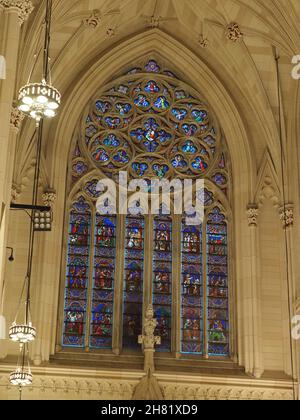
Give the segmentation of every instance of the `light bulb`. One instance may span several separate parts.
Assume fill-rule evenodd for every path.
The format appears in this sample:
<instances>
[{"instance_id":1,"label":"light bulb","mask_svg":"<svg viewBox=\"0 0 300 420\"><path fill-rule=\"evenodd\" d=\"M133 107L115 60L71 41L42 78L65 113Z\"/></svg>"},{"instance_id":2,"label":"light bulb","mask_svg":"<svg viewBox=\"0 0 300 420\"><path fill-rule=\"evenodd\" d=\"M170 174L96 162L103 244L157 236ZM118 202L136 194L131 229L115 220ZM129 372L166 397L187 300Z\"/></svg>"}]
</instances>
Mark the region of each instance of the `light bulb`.
<instances>
[{"instance_id":1,"label":"light bulb","mask_svg":"<svg viewBox=\"0 0 300 420\"><path fill-rule=\"evenodd\" d=\"M55 115L55 114L54 110L50 109L46 109L44 112L44 115L47 117L54 117Z\"/></svg>"},{"instance_id":2,"label":"light bulb","mask_svg":"<svg viewBox=\"0 0 300 420\"><path fill-rule=\"evenodd\" d=\"M59 105L59 104L55 102L51 102L48 104L48 108L54 110L58 109Z\"/></svg>"},{"instance_id":3,"label":"light bulb","mask_svg":"<svg viewBox=\"0 0 300 420\"><path fill-rule=\"evenodd\" d=\"M27 96L25 96L22 100L23 103L29 105L31 105L33 103L33 99L31 97Z\"/></svg>"},{"instance_id":4,"label":"light bulb","mask_svg":"<svg viewBox=\"0 0 300 420\"><path fill-rule=\"evenodd\" d=\"M48 102L48 98L46 96L42 95L41 95L39 96L38 96L36 100L37 100L38 103L43 104L47 103Z\"/></svg>"},{"instance_id":5,"label":"light bulb","mask_svg":"<svg viewBox=\"0 0 300 420\"><path fill-rule=\"evenodd\" d=\"M30 110L30 106L25 104L23 104L18 107L20 111L24 112L28 112Z\"/></svg>"}]
</instances>

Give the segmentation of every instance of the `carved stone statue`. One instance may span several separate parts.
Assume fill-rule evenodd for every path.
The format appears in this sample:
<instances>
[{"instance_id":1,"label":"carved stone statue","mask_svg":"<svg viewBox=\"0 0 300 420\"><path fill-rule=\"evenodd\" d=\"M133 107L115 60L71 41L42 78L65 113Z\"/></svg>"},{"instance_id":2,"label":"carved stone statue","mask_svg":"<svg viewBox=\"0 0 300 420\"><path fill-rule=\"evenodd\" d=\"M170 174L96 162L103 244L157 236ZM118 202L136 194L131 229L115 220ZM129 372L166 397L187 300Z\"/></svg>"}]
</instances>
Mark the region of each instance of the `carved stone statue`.
<instances>
[{"instance_id":1,"label":"carved stone statue","mask_svg":"<svg viewBox=\"0 0 300 420\"><path fill-rule=\"evenodd\" d=\"M144 334L139 336L138 340L139 344L142 344L145 358L144 361L144 368L146 375L141 380L134 391L132 399L135 400L163 400L164 398L162 390L155 376L153 375L155 367L154 366L154 359L155 345L161 344L161 339L159 336L155 336L154 332L157 325L157 321L154 317L154 313L153 306L150 304L146 312L146 318L144 324Z\"/></svg>"},{"instance_id":2,"label":"carved stone statue","mask_svg":"<svg viewBox=\"0 0 300 420\"><path fill-rule=\"evenodd\" d=\"M142 343L145 357L144 366L145 372L148 372L148 370L154 371L154 359L155 345L161 345L161 338L158 336L154 336L154 332L157 325L157 321L154 317L154 313L153 306L150 304L146 312L146 318L144 324L144 334L139 336L138 341L140 345Z\"/></svg>"}]
</instances>

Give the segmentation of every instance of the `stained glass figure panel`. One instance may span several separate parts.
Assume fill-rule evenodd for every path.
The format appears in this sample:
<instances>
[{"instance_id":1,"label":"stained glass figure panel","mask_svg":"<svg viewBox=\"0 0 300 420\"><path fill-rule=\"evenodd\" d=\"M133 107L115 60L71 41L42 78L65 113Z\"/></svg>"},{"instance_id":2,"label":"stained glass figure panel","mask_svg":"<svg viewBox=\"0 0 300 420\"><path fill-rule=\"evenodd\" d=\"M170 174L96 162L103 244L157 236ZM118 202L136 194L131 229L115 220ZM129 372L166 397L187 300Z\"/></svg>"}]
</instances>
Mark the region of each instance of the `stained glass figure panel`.
<instances>
[{"instance_id":1,"label":"stained glass figure panel","mask_svg":"<svg viewBox=\"0 0 300 420\"><path fill-rule=\"evenodd\" d=\"M74 347L85 347L86 322L87 300L87 294L89 270L89 255L90 237L91 217L90 208L82 196L72 207L69 218L68 245L65 298L64 315L63 340L63 346Z\"/></svg>"},{"instance_id":2,"label":"stained glass figure panel","mask_svg":"<svg viewBox=\"0 0 300 420\"><path fill-rule=\"evenodd\" d=\"M228 285L228 265L227 224L224 216L217 207L209 215L207 225L207 271L208 275L207 284L208 316L208 352L209 356L223 356L225 357L229 355L229 340Z\"/></svg>"},{"instance_id":3,"label":"stained glass figure panel","mask_svg":"<svg viewBox=\"0 0 300 420\"><path fill-rule=\"evenodd\" d=\"M143 298L144 272L144 219L141 217L134 217L128 216L126 220L125 254L125 268L124 272L125 276L124 283L123 308L123 349L140 350L140 346L138 343L138 337L142 332Z\"/></svg>"},{"instance_id":4,"label":"stained glass figure panel","mask_svg":"<svg viewBox=\"0 0 300 420\"><path fill-rule=\"evenodd\" d=\"M153 263L153 303L155 318L157 319L158 325L156 329L156 335L161 336L161 345L157 347L157 351L171 351L172 304L172 222L170 218L160 216L154 219L154 240Z\"/></svg>"},{"instance_id":5,"label":"stained glass figure panel","mask_svg":"<svg viewBox=\"0 0 300 420\"><path fill-rule=\"evenodd\" d=\"M203 354L203 280L202 257L202 226L187 226L185 220L182 223L182 246L181 251L182 255L181 272L181 352L191 354Z\"/></svg>"},{"instance_id":6,"label":"stained glass figure panel","mask_svg":"<svg viewBox=\"0 0 300 420\"><path fill-rule=\"evenodd\" d=\"M116 217L105 217L97 214L95 228L95 250L93 280L92 305L92 311L90 333L90 348L96 348L112 349L113 315L114 291L116 246Z\"/></svg>"}]
</instances>

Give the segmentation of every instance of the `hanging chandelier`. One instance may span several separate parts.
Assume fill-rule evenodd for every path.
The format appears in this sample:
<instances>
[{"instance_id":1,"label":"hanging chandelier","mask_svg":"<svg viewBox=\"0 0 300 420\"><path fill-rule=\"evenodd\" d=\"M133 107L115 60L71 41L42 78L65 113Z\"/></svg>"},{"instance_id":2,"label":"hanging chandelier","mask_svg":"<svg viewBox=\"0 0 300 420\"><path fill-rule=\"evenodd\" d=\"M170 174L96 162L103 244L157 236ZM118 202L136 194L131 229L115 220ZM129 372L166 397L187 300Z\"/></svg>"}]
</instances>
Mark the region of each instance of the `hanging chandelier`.
<instances>
[{"instance_id":1,"label":"hanging chandelier","mask_svg":"<svg viewBox=\"0 0 300 420\"><path fill-rule=\"evenodd\" d=\"M49 59L50 36L52 0L46 0L46 16L43 70L42 83L29 83L20 89L18 108L28 116L36 121L36 137L37 135L35 174L34 175L32 200L30 220L30 228L28 252L27 271L23 287L20 298L16 317L9 330L9 338L20 345L20 354L16 370L10 374L10 383L15 386L19 387L21 397L23 387L31 385L33 381L33 376L30 370L28 345L36 339L36 329L32 324L30 307L31 301L31 284L34 250L35 234L37 226L46 229L51 221L51 213L45 213L45 218L37 218L41 215L36 212L38 200L40 171L42 149L43 129L43 124L44 118L53 118L60 105L61 96L58 90L52 86L50 78ZM20 323L20 311L24 305L25 313Z\"/></svg>"},{"instance_id":2,"label":"hanging chandelier","mask_svg":"<svg viewBox=\"0 0 300 420\"><path fill-rule=\"evenodd\" d=\"M50 33L52 12L52 0L47 0L47 7L45 23L46 23L45 37L44 56L43 76L41 82L37 83L30 83L30 79L27 84L20 89L18 99L18 109L31 118L35 120L37 124L39 123L42 118L54 118L61 102L61 94L56 88L52 86L49 60Z\"/></svg>"},{"instance_id":3,"label":"hanging chandelier","mask_svg":"<svg viewBox=\"0 0 300 420\"><path fill-rule=\"evenodd\" d=\"M32 83L28 84L20 89L19 94L18 100L19 102L18 109L38 122L44 117L49 118L53 118L56 114L56 110L59 108L61 100L61 96L58 90L49 84L48 85L44 78L41 83Z\"/></svg>"},{"instance_id":4,"label":"hanging chandelier","mask_svg":"<svg viewBox=\"0 0 300 420\"><path fill-rule=\"evenodd\" d=\"M21 343L23 344L31 342L35 340L36 336L36 328L33 327L31 322L27 325L18 325L15 323L13 323L9 330L9 337L12 341Z\"/></svg>"},{"instance_id":5,"label":"hanging chandelier","mask_svg":"<svg viewBox=\"0 0 300 420\"><path fill-rule=\"evenodd\" d=\"M17 386L21 389L23 387L31 385L33 381L33 378L30 367L28 353L28 347L24 345L23 344L20 348L20 355L18 360L18 364L16 370L10 374L10 382L13 386ZM27 362L26 364L26 360L27 358Z\"/></svg>"}]
</instances>

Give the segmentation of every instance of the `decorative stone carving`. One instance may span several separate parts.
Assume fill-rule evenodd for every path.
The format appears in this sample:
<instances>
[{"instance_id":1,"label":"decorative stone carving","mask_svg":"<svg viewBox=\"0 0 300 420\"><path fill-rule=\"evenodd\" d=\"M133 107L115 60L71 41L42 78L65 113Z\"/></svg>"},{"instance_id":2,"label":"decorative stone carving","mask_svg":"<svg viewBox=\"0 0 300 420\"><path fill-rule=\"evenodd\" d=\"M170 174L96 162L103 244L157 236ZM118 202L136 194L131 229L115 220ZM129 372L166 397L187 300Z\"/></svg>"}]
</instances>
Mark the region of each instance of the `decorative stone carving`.
<instances>
[{"instance_id":1,"label":"decorative stone carving","mask_svg":"<svg viewBox=\"0 0 300 420\"><path fill-rule=\"evenodd\" d=\"M161 16L156 16L154 15L150 17L149 22L149 26L152 28L159 28L160 22L162 18Z\"/></svg>"},{"instance_id":2,"label":"decorative stone carving","mask_svg":"<svg viewBox=\"0 0 300 420\"><path fill-rule=\"evenodd\" d=\"M129 380L123 379L111 379L106 376L102 378L83 377L80 375L74 375L74 369L71 376L69 375L53 374L49 372L45 375L34 371L34 382L33 386L23 389L23 397L37 400L45 398L40 394L44 391L49 399L55 399L63 393L66 399L72 399L77 398L88 400L113 400L118 399L127 400L134 399L134 392L137 382L135 379ZM248 384L243 386L239 383L235 386L226 385L226 380L221 384L195 384L180 380L177 374L174 378L165 382L161 382L162 391L166 399L175 401L182 400L280 400L293 400L292 384L288 387L285 383L281 386L273 388L270 385L262 387L258 381L253 381L252 387ZM1 370L0 379L0 395L2 399L12 399L18 397L18 388L12 386L9 382L9 368Z\"/></svg>"},{"instance_id":3,"label":"decorative stone carving","mask_svg":"<svg viewBox=\"0 0 300 420\"><path fill-rule=\"evenodd\" d=\"M101 18L100 13L98 10L94 10L91 15L91 16L83 20L85 26L88 28L93 29L97 29L100 25L102 19Z\"/></svg>"},{"instance_id":4,"label":"decorative stone carving","mask_svg":"<svg viewBox=\"0 0 300 420\"><path fill-rule=\"evenodd\" d=\"M146 312L146 318L144 324L144 334L139 336L138 340L139 344L142 344L143 346L145 358L144 365L144 369L147 374L142 379L135 389L132 399L135 400L145 400L149 401L158 400L163 400L164 396L161 388L157 380L153 375L154 369L154 348L157 343L158 346L161 342L161 338L159 336L155 336L154 332L157 325L157 321L154 317L154 313L153 306L150 304Z\"/></svg>"},{"instance_id":5,"label":"decorative stone carving","mask_svg":"<svg viewBox=\"0 0 300 420\"><path fill-rule=\"evenodd\" d=\"M57 197L56 192L55 190L47 190L47 192L46 190L42 196L42 199L45 206L51 207L51 210L53 207Z\"/></svg>"},{"instance_id":6,"label":"decorative stone carving","mask_svg":"<svg viewBox=\"0 0 300 420\"><path fill-rule=\"evenodd\" d=\"M294 223L294 209L293 205L289 204L280 209L280 218L282 222L284 228L292 227Z\"/></svg>"},{"instance_id":7,"label":"decorative stone carving","mask_svg":"<svg viewBox=\"0 0 300 420\"><path fill-rule=\"evenodd\" d=\"M110 28L107 29L106 34L109 38L111 38L116 35L116 31L115 28L110 27Z\"/></svg>"},{"instance_id":8,"label":"decorative stone carving","mask_svg":"<svg viewBox=\"0 0 300 420\"><path fill-rule=\"evenodd\" d=\"M12 107L10 123L12 128L16 129L18 132L20 128L23 120L24 120L25 116L22 112L15 107Z\"/></svg>"},{"instance_id":9,"label":"decorative stone carving","mask_svg":"<svg viewBox=\"0 0 300 420\"><path fill-rule=\"evenodd\" d=\"M201 48L206 49L204 48L208 48L209 44L209 42L208 38L205 38L202 34L199 38L199 41L198 41Z\"/></svg>"},{"instance_id":10,"label":"decorative stone carving","mask_svg":"<svg viewBox=\"0 0 300 420\"><path fill-rule=\"evenodd\" d=\"M33 10L34 8L32 2L29 0L0 0L0 6L2 6L5 8L17 8L19 13L19 22L21 26L25 21L26 21Z\"/></svg>"},{"instance_id":11,"label":"decorative stone carving","mask_svg":"<svg viewBox=\"0 0 300 420\"><path fill-rule=\"evenodd\" d=\"M11 190L11 201L13 204L17 202L21 194L21 188L15 184L13 184Z\"/></svg>"},{"instance_id":12,"label":"decorative stone carving","mask_svg":"<svg viewBox=\"0 0 300 420\"><path fill-rule=\"evenodd\" d=\"M146 312L146 318L144 324L144 334L138 337L138 342L143 345L145 356L145 370L147 373L149 369L154 370L154 349L155 345L161 345L161 338L158 336L154 336L154 332L157 325L157 321L154 317L154 313L153 306L150 304Z\"/></svg>"},{"instance_id":13,"label":"decorative stone carving","mask_svg":"<svg viewBox=\"0 0 300 420\"><path fill-rule=\"evenodd\" d=\"M243 36L243 34L241 30L239 25L237 23L233 22L234 23L229 24L226 31L226 35L227 39L231 41L236 42L242 38Z\"/></svg>"},{"instance_id":14,"label":"decorative stone carving","mask_svg":"<svg viewBox=\"0 0 300 420\"><path fill-rule=\"evenodd\" d=\"M257 227L258 223L258 219L259 211L257 206L255 205L249 205L247 209L248 222L249 226L249 227L253 226Z\"/></svg>"}]
</instances>

